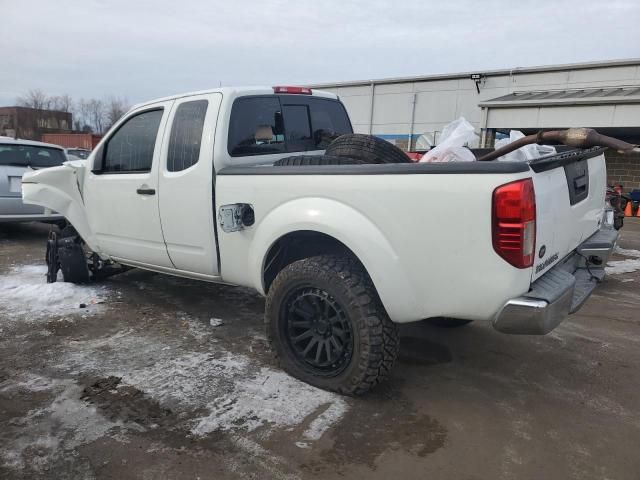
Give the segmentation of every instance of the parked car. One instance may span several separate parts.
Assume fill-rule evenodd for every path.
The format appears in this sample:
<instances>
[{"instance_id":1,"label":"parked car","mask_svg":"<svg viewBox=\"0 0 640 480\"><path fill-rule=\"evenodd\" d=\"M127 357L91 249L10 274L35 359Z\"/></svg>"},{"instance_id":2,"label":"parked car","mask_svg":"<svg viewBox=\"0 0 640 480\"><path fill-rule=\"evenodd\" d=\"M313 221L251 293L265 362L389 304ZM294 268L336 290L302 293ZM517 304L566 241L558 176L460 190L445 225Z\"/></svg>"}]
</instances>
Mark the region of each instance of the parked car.
<instances>
[{"instance_id":1,"label":"parked car","mask_svg":"<svg viewBox=\"0 0 640 480\"><path fill-rule=\"evenodd\" d=\"M56 145L28 140L15 139L8 137L0 137L0 222L23 222L38 221L64 224L64 216L53 211L49 208L23 203L22 199L21 186L22 177L25 172L29 172L43 168L62 165L67 159L64 149Z\"/></svg>"},{"instance_id":2,"label":"parked car","mask_svg":"<svg viewBox=\"0 0 640 480\"><path fill-rule=\"evenodd\" d=\"M281 365L291 374L315 386L351 395L365 392L387 376L398 353L398 324L433 318L451 327L474 321L490 322L500 332L518 334L545 334L582 306L604 275L604 267L617 239L617 230L603 227L606 173L602 148L580 149L527 162L416 163L387 141L365 135L354 135L346 111L334 94L298 87L220 89L170 97L135 106L105 136L86 162L28 173L22 181L26 202L62 211L74 227L47 244L50 268L61 267L65 281L83 282L99 277L103 268L119 264L195 279L251 287L266 296L266 332ZM456 197L455 208L445 199Z\"/></svg>"},{"instance_id":3,"label":"parked car","mask_svg":"<svg viewBox=\"0 0 640 480\"><path fill-rule=\"evenodd\" d=\"M87 159L91 152L91 151L86 149L80 148L66 148L65 151L68 159L71 160L83 159Z\"/></svg>"}]
</instances>

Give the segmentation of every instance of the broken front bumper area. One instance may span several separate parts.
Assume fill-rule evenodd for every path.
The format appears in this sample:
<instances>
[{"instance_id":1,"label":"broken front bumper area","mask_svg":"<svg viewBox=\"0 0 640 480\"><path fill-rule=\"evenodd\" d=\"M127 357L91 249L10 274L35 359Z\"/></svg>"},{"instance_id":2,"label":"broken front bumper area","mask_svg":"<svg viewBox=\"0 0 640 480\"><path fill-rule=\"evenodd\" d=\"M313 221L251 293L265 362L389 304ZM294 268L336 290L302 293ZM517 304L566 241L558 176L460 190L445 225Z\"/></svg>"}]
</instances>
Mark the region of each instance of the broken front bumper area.
<instances>
[{"instance_id":1,"label":"broken front bumper area","mask_svg":"<svg viewBox=\"0 0 640 480\"><path fill-rule=\"evenodd\" d=\"M529 292L522 296L507 301L493 321L494 328L503 333L540 335L548 333L556 327L570 314L578 311L605 275L604 267L617 242L618 234L616 230L602 229L580 245L575 251L533 283Z\"/></svg>"}]
</instances>

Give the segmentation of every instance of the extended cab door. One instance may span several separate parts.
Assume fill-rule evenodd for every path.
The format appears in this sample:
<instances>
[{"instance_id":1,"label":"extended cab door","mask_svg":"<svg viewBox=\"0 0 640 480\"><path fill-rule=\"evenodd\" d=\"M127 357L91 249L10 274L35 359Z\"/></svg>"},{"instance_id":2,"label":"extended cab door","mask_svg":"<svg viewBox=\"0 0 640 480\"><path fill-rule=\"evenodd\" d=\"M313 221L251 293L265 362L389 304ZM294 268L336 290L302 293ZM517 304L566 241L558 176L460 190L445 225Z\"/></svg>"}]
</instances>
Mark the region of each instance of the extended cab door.
<instances>
[{"instance_id":1,"label":"extended cab door","mask_svg":"<svg viewBox=\"0 0 640 480\"><path fill-rule=\"evenodd\" d=\"M154 266L172 267L163 238L160 221L158 199L158 180L159 162L164 128L173 102L169 101L143 107L129 114L108 136L96 152L92 171L87 176L84 193L89 222L102 252L118 259Z\"/></svg>"},{"instance_id":2,"label":"extended cab door","mask_svg":"<svg viewBox=\"0 0 640 480\"><path fill-rule=\"evenodd\" d=\"M170 116L160 161L159 194L161 224L168 253L175 267L180 270L207 275L217 275L219 271L215 233L213 149L217 117L222 97L220 93L190 96L176 100Z\"/></svg>"}]
</instances>

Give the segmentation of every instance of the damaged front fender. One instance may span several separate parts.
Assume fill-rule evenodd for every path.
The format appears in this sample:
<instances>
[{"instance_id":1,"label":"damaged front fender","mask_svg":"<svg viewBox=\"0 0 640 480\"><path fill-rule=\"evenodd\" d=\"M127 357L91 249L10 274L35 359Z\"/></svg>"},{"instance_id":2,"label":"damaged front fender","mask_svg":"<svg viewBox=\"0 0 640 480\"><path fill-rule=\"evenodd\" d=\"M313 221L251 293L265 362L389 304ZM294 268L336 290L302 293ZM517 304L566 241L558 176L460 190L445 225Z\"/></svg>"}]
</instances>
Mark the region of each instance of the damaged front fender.
<instances>
[{"instance_id":1,"label":"damaged front fender","mask_svg":"<svg viewBox=\"0 0 640 480\"><path fill-rule=\"evenodd\" d=\"M67 162L61 166L42 169L24 174L22 181L22 194L24 203L37 205L54 210L66 217L89 247L94 251L98 251L98 246L95 241L95 237L89 225L82 192L82 181L84 177L85 164L77 162Z\"/></svg>"}]
</instances>

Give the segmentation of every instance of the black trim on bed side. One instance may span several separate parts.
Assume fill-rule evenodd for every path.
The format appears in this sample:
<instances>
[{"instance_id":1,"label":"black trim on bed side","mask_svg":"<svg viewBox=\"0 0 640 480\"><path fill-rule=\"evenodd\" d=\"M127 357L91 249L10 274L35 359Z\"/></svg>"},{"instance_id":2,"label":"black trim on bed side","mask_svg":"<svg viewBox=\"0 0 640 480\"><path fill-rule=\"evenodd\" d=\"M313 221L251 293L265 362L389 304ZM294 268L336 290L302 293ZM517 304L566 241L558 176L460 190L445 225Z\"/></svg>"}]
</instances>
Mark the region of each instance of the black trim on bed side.
<instances>
[{"instance_id":1,"label":"black trim on bed side","mask_svg":"<svg viewBox=\"0 0 640 480\"><path fill-rule=\"evenodd\" d=\"M414 174L499 174L520 173L529 171L529 165L525 162L451 162L449 163L418 163L396 164L368 164L346 165L291 166L276 166L270 165L248 166L226 167L218 171L216 175L391 175Z\"/></svg>"}]
</instances>

